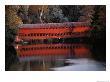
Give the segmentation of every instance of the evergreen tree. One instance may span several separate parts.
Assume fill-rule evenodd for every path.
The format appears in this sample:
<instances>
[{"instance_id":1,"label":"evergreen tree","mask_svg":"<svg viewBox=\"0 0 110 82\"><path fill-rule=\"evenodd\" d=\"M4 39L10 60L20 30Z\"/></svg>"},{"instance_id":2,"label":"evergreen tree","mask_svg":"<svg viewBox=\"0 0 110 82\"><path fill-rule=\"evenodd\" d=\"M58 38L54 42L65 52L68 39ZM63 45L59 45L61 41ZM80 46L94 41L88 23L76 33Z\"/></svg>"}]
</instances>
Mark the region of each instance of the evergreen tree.
<instances>
[{"instance_id":1,"label":"evergreen tree","mask_svg":"<svg viewBox=\"0 0 110 82\"><path fill-rule=\"evenodd\" d=\"M67 21L74 22L78 21L79 15L80 17L80 14L79 9L80 11L79 7L81 6L75 5L61 5L60 8L62 9L64 16L69 20Z\"/></svg>"},{"instance_id":2,"label":"evergreen tree","mask_svg":"<svg viewBox=\"0 0 110 82\"><path fill-rule=\"evenodd\" d=\"M45 22L50 22L55 23L59 22L57 23L61 22L65 22L69 20L65 18L63 14L62 10L59 5L49 5L49 12L45 15L46 19L45 17Z\"/></svg>"},{"instance_id":3,"label":"evergreen tree","mask_svg":"<svg viewBox=\"0 0 110 82\"><path fill-rule=\"evenodd\" d=\"M98 30L104 30L106 27L106 6L102 5L98 5L100 6L95 6L94 11L95 9L95 12L92 24L93 27Z\"/></svg>"}]
</instances>

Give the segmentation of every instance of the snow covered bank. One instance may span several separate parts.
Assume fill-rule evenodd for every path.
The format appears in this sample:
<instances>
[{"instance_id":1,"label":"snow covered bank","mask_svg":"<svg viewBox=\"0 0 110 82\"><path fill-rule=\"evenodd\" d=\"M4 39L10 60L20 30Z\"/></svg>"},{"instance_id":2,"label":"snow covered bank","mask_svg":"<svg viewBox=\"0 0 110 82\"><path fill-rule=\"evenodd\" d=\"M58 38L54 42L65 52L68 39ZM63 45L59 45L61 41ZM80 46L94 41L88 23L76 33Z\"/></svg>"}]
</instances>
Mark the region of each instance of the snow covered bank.
<instances>
[{"instance_id":1,"label":"snow covered bank","mask_svg":"<svg viewBox=\"0 0 110 82\"><path fill-rule=\"evenodd\" d=\"M71 63L71 65L62 67L50 68L51 70L58 71L105 71L106 70L104 65L101 63L94 60L82 58L83 59L67 59L66 63Z\"/></svg>"}]
</instances>

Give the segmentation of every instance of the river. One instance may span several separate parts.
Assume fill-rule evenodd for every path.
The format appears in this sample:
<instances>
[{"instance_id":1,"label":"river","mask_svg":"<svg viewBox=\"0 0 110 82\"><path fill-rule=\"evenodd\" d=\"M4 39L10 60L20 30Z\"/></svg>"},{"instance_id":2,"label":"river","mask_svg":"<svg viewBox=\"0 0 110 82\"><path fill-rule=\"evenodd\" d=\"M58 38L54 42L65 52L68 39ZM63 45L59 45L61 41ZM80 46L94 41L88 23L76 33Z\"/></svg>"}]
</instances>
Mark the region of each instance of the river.
<instances>
[{"instance_id":1,"label":"river","mask_svg":"<svg viewBox=\"0 0 110 82\"><path fill-rule=\"evenodd\" d=\"M105 71L106 69L106 55L104 46L100 45L87 44L81 43L58 43L54 44L40 44L22 45L18 45L18 43L15 47L17 52L17 57L18 55L19 62L13 63L10 68L11 71Z\"/></svg>"}]
</instances>

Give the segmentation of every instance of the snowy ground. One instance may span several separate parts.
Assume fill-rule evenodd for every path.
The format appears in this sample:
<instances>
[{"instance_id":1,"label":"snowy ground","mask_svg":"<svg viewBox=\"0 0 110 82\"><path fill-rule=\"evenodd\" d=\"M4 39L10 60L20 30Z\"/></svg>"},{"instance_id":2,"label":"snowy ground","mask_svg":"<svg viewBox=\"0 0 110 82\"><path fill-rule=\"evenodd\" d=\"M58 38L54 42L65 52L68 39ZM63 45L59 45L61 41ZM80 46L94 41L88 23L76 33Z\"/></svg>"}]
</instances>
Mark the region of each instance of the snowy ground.
<instances>
[{"instance_id":1,"label":"snowy ground","mask_svg":"<svg viewBox=\"0 0 110 82\"><path fill-rule=\"evenodd\" d=\"M66 63L72 63L68 66L58 67L54 68L50 68L50 70L59 71L105 71L106 69L103 63L101 63L91 59L82 58L80 59L68 59L67 58Z\"/></svg>"}]
</instances>

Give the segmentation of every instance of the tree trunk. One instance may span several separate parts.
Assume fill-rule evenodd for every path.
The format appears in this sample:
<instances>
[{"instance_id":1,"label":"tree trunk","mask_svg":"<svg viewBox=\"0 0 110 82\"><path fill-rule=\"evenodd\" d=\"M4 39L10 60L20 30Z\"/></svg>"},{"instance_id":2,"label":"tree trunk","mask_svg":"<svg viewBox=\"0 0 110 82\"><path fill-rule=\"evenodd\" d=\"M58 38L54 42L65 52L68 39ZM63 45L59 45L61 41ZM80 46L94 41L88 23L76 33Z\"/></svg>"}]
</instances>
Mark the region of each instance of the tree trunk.
<instances>
[{"instance_id":1,"label":"tree trunk","mask_svg":"<svg viewBox=\"0 0 110 82\"><path fill-rule=\"evenodd\" d=\"M40 22L43 23L42 17L43 13L43 11L44 5L43 5L40 13L40 17L38 18L40 18Z\"/></svg>"}]
</instances>

